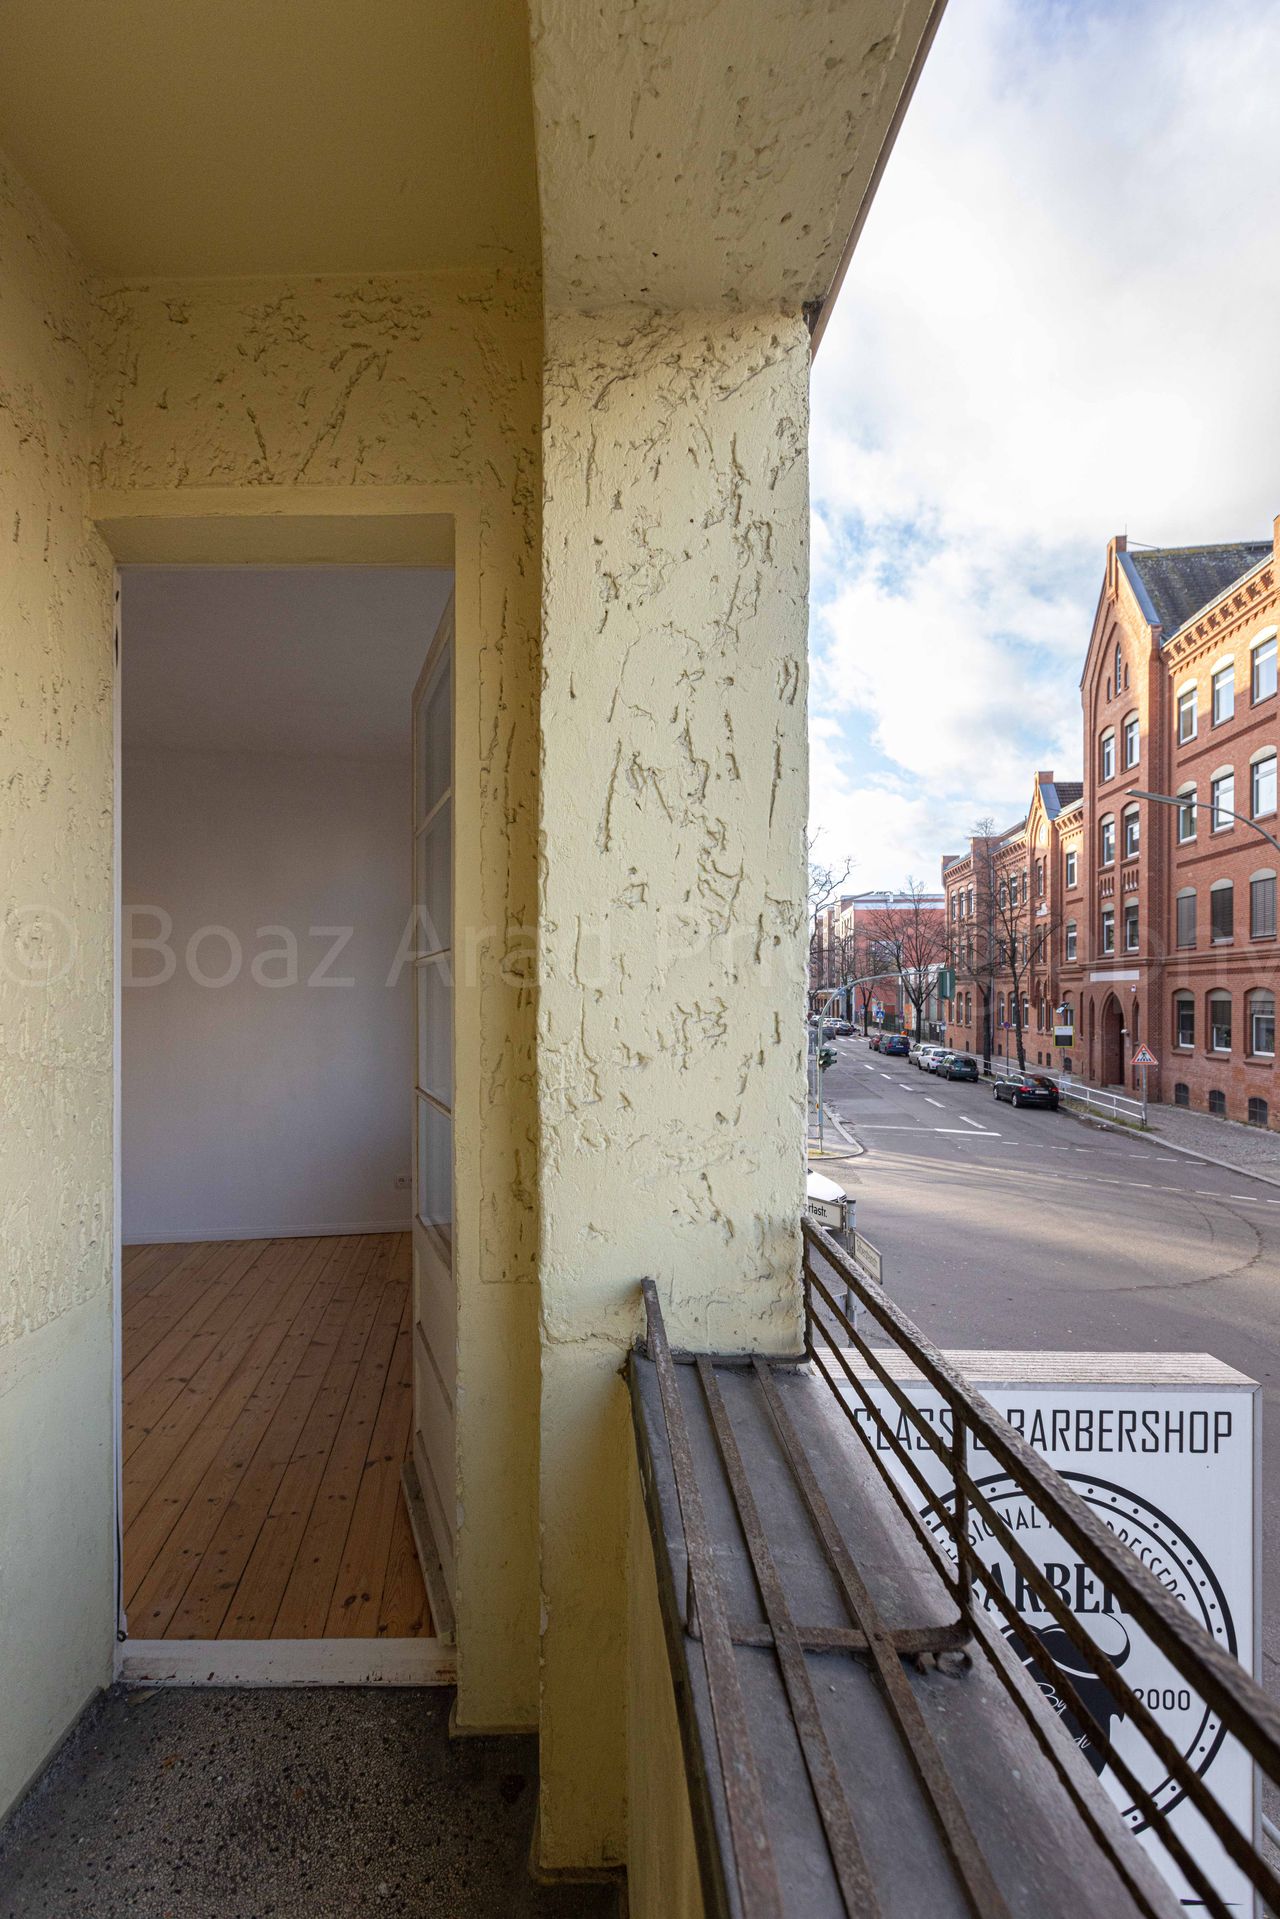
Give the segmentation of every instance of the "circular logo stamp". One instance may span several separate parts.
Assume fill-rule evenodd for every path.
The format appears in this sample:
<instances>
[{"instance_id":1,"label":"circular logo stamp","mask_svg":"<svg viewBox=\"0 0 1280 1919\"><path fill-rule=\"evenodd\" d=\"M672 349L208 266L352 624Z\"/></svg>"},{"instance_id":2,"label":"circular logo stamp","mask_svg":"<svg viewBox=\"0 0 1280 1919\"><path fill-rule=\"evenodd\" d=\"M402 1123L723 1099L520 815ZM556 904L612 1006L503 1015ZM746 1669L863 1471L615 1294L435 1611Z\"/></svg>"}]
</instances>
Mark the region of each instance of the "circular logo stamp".
<instances>
[{"instance_id":1,"label":"circular logo stamp","mask_svg":"<svg viewBox=\"0 0 1280 1919\"><path fill-rule=\"evenodd\" d=\"M984 1497L1046 1579L1198 1775L1205 1771L1224 1742L1223 1724L1128 1614L1100 1576L1086 1566L1017 1483L1003 1473L976 1481ZM1021 1630L1011 1629L988 1597L987 1608L1066 1729L1116 1799L1131 1830L1141 1832L1149 1822L1110 1774L1109 1757L1117 1752L1148 1789L1160 1814L1168 1814L1184 1795L1028 1582L983 1516L975 1511L970 1518L970 1541L1021 1618ZM1228 1653L1237 1657L1236 1631L1223 1590L1210 1564L1186 1531L1142 1494L1094 1475L1070 1471L1061 1474L1110 1529ZM1070 1681L1103 1736L1104 1747L1075 1719L1054 1682L1055 1665ZM984 1601L982 1580L975 1581L975 1601ZM943 1525L936 1512L928 1522L936 1533Z\"/></svg>"}]
</instances>

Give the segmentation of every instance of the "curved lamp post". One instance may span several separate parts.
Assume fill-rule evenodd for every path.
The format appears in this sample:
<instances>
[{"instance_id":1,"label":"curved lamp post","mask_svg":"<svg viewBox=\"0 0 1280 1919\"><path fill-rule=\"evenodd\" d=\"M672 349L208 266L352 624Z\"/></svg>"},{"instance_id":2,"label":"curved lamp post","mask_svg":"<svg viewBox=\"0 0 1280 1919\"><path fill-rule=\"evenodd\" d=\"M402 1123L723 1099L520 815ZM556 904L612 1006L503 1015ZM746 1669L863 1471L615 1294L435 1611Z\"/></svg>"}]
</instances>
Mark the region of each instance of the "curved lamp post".
<instances>
[{"instance_id":1,"label":"curved lamp post","mask_svg":"<svg viewBox=\"0 0 1280 1919\"><path fill-rule=\"evenodd\" d=\"M1209 805L1212 819L1222 815L1248 827L1280 852L1280 840L1253 821L1227 808L1215 805L1210 798ZM1146 791L1133 787L1126 789L1126 797L1169 805L1181 808L1188 803L1187 796L1169 795ZM1191 800L1191 804L1198 811L1199 800Z\"/></svg>"}]
</instances>

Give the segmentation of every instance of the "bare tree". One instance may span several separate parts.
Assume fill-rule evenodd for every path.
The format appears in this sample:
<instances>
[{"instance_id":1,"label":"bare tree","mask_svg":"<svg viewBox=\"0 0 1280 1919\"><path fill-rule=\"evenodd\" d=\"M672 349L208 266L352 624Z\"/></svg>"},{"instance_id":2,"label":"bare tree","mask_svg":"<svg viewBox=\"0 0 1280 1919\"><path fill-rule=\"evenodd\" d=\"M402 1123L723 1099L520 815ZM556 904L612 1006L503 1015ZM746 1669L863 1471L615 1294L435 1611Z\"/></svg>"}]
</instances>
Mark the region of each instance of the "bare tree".
<instances>
[{"instance_id":1,"label":"bare tree","mask_svg":"<svg viewBox=\"0 0 1280 1919\"><path fill-rule=\"evenodd\" d=\"M808 844L808 918L810 926L810 989L819 989L839 983L826 976L831 972L831 948L823 938L821 924L824 915L839 899L852 870L852 860L846 860L841 868L816 861L813 856L815 841L812 837Z\"/></svg>"},{"instance_id":2,"label":"bare tree","mask_svg":"<svg viewBox=\"0 0 1280 1919\"><path fill-rule=\"evenodd\" d=\"M945 913L930 901L928 890L921 882L909 877L905 889L894 899L864 915L868 940L884 957L882 962L872 961L871 969L897 974L905 997L914 1010L916 1034L923 1036L925 1007L936 989L938 977L949 956Z\"/></svg>"},{"instance_id":3,"label":"bare tree","mask_svg":"<svg viewBox=\"0 0 1280 1919\"><path fill-rule=\"evenodd\" d=\"M995 894L998 883L998 843L993 819L985 817L976 822L971 838L974 893L972 914L957 929L957 942L952 955L958 976L971 980L979 997L982 1019L983 1072L990 1073L995 982L999 970L998 941L995 924Z\"/></svg>"},{"instance_id":4,"label":"bare tree","mask_svg":"<svg viewBox=\"0 0 1280 1919\"><path fill-rule=\"evenodd\" d=\"M1037 887L1038 862L1019 837L996 837L988 819L975 828L974 849L975 881L975 913L973 958L966 966L982 997L984 1070L990 1071L993 1023L992 1008L997 986L1008 988L1009 1018L1019 1070L1026 1069L1026 1019L1032 985L1044 965L1056 923Z\"/></svg>"}]
</instances>

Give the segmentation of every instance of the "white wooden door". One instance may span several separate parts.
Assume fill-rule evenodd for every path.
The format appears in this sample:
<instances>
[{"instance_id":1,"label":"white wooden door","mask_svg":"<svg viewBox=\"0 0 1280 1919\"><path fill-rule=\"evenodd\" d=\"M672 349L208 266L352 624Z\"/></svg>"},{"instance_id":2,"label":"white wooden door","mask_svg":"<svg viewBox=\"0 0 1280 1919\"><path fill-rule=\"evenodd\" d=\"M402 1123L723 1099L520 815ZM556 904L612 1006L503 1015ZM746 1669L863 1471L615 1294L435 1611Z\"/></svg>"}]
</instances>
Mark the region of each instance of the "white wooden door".
<instances>
[{"instance_id":1,"label":"white wooden door","mask_svg":"<svg viewBox=\"0 0 1280 1919\"><path fill-rule=\"evenodd\" d=\"M451 598L432 644L413 697L413 853L415 1078L413 1104L414 1466L417 1484L406 1474L415 1527L438 1635L451 1631L454 1583L456 1310L454 1255L453 724L454 609Z\"/></svg>"}]
</instances>

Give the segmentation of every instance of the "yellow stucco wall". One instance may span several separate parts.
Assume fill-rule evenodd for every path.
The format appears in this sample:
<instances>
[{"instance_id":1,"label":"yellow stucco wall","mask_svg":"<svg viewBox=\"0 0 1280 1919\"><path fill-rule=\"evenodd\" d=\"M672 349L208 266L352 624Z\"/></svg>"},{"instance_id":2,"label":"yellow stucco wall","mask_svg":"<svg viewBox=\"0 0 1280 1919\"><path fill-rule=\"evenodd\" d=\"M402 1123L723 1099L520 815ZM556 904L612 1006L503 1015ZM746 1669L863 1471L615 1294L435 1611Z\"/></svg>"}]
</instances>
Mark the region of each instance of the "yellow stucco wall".
<instances>
[{"instance_id":1,"label":"yellow stucco wall","mask_svg":"<svg viewBox=\"0 0 1280 1919\"><path fill-rule=\"evenodd\" d=\"M114 1622L111 1390L112 1192L112 574L108 556L85 522L90 397L87 290L67 242L26 187L0 163L0 702L0 1241L4 1255L0 1283L0 1813L37 1769L88 1696L110 1677Z\"/></svg>"},{"instance_id":2,"label":"yellow stucco wall","mask_svg":"<svg viewBox=\"0 0 1280 1919\"><path fill-rule=\"evenodd\" d=\"M655 314L549 315L544 383L543 653L538 1077L542 1246L542 1850L548 1866L625 1857L626 1462L631 1445L618 1366L640 1323L639 1278L658 1280L673 1343L705 1349L795 1350L799 1342L798 1235L802 1177L808 339L801 320L779 314Z\"/></svg>"},{"instance_id":3,"label":"yellow stucco wall","mask_svg":"<svg viewBox=\"0 0 1280 1919\"><path fill-rule=\"evenodd\" d=\"M103 286L97 289L99 375L93 453L94 501L118 535L131 509L156 520L226 508L245 525L244 558L259 550L253 519L309 510L341 520L346 495L352 512L442 512L458 515L457 1082L459 1329L458 1617L460 1650L459 1722L472 1726L530 1724L536 1719L536 1179L530 926L535 902L537 667L537 416L541 345L536 283L529 278L473 273L385 278Z\"/></svg>"},{"instance_id":4,"label":"yellow stucco wall","mask_svg":"<svg viewBox=\"0 0 1280 1919\"><path fill-rule=\"evenodd\" d=\"M627 1699L628 1907L630 1919L703 1919L704 1907L693 1833L683 1751L677 1722L671 1673L658 1598L657 1581L635 1450L628 1467L628 1624Z\"/></svg>"}]
</instances>

